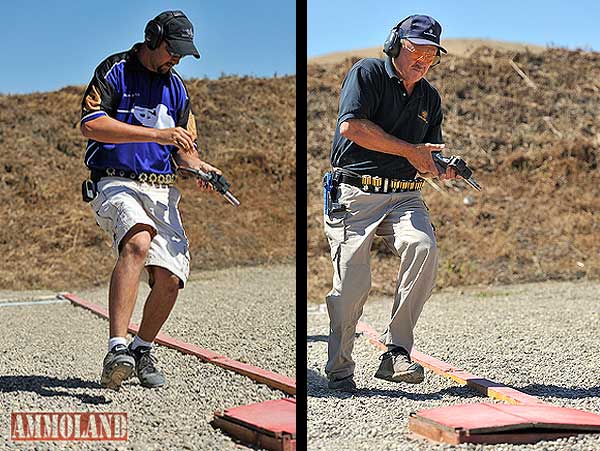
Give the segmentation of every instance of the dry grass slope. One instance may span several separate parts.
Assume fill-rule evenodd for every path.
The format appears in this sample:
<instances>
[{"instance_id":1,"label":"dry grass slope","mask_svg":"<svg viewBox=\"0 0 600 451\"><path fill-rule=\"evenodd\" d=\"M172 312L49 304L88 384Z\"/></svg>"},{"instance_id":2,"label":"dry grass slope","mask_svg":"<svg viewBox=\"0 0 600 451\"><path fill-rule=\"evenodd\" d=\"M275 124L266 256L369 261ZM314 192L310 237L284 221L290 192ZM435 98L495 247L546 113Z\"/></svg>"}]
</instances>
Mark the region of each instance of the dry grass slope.
<instances>
[{"instance_id":1,"label":"dry grass slope","mask_svg":"<svg viewBox=\"0 0 600 451\"><path fill-rule=\"evenodd\" d=\"M523 52L540 53L545 51L546 47L515 42L478 39L469 38L463 39L458 39L454 38L442 40L442 46L448 51L450 56L458 56L465 57L469 56L480 47L485 46L492 48L496 50L515 52ZM382 46L347 51L333 52L328 54L316 56L308 59L308 64L318 64L322 65L337 64L342 62L348 58L360 58L373 57L378 58L383 56Z\"/></svg>"},{"instance_id":2,"label":"dry grass slope","mask_svg":"<svg viewBox=\"0 0 600 451\"><path fill-rule=\"evenodd\" d=\"M210 268L252 264L292 261L295 251L295 76L278 78L224 77L218 80L193 79L187 82L198 122L199 142L204 158L222 168L242 206L235 209L220 197L196 192L192 180L178 182L183 194L181 205L183 220L191 244L192 268ZM78 121L83 87L68 87L59 91L26 95L0 96L0 197L4 200L1 207L0 248L4 263L0 267L0 289L39 289L68 290L107 282L114 261L107 239L96 224L89 206L81 201L80 186L87 173L82 161L86 142L75 125Z\"/></svg>"},{"instance_id":3,"label":"dry grass slope","mask_svg":"<svg viewBox=\"0 0 600 451\"><path fill-rule=\"evenodd\" d=\"M450 153L463 155L476 171L476 178L485 189L479 194L460 182L446 182L441 194L426 186L424 196L430 208L441 250L438 281L439 286L535 281L553 279L599 278L600 274L600 173L598 167L600 156L600 53L549 49L541 53L517 52L514 61L526 72L538 89L530 88L510 65L509 60L515 53L483 47L465 57L449 56L444 63L431 71L428 78L439 90L443 99L445 140ZM330 287L331 267L328 247L322 231L321 178L328 165L328 156L336 120L339 89L345 74L357 58L351 58L334 65L309 64L308 83L308 206L309 300L320 302ZM374 291L392 293L398 263L381 242L375 241L372 257ZM476 202L472 207L465 207L462 202L465 195L472 195Z\"/></svg>"}]
</instances>

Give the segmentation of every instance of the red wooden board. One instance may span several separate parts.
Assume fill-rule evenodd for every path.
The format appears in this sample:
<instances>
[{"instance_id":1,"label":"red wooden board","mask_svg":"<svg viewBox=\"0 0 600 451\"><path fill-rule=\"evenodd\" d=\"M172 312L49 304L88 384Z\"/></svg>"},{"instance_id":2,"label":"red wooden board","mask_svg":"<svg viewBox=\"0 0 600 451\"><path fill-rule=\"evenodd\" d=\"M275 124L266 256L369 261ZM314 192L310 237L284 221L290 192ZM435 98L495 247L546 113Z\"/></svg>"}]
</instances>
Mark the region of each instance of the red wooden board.
<instances>
[{"instance_id":1,"label":"red wooden board","mask_svg":"<svg viewBox=\"0 0 600 451\"><path fill-rule=\"evenodd\" d=\"M600 432L600 415L574 409L557 407L548 405L512 405L482 403L461 405L425 410L410 414L408 428L414 433L434 441L453 444L470 443L492 444L505 443L534 443L543 440L552 440L588 432Z\"/></svg>"},{"instance_id":2,"label":"red wooden board","mask_svg":"<svg viewBox=\"0 0 600 451\"><path fill-rule=\"evenodd\" d=\"M224 411L223 416L231 418L257 429L261 429L270 431L276 434L287 434L295 438L296 430L296 404L295 399L285 398L284 399L274 400L231 408Z\"/></svg>"},{"instance_id":3,"label":"red wooden board","mask_svg":"<svg viewBox=\"0 0 600 451\"><path fill-rule=\"evenodd\" d=\"M575 409L546 405L516 405L481 403L477 403L430 409L417 412L417 416L427 419L447 428L462 429L471 433L485 433L528 428L565 429L600 431L600 415Z\"/></svg>"}]
</instances>

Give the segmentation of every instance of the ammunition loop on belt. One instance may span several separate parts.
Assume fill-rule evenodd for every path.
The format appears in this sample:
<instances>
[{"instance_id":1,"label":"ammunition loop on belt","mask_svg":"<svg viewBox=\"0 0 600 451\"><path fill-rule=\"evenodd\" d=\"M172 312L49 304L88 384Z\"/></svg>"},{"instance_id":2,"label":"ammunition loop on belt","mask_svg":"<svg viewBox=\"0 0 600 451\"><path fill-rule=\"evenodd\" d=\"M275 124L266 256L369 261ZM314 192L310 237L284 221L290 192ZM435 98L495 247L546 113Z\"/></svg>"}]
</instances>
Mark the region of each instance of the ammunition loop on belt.
<instances>
[{"instance_id":1,"label":"ammunition loop on belt","mask_svg":"<svg viewBox=\"0 0 600 451\"><path fill-rule=\"evenodd\" d=\"M155 173L151 173L148 178L148 181L151 183L155 183L157 180L157 175Z\"/></svg>"}]
</instances>

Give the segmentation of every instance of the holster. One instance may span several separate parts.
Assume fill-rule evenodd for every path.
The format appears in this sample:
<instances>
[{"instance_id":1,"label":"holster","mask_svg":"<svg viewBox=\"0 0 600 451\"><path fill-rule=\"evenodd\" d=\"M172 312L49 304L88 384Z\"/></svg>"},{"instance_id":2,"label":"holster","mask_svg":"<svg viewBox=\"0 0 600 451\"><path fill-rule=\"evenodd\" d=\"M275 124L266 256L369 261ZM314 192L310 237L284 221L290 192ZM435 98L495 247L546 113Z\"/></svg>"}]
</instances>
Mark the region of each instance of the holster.
<instances>
[{"instance_id":1,"label":"holster","mask_svg":"<svg viewBox=\"0 0 600 451\"><path fill-rule=\"evenodd\" d=\"M338 173L327 171L324 176L323 180L324 196L324 214L329 216L331 218L332 213L346 211L346 206L338 202L338 192L339 180L336 176Z\"/></svg>"},{"instance_id":2,"label":"holster","mask_svg":"<svg viewBox=\"0 0 600 451\"><path fill-rule=\"evenodd\" d=\"M88 203L95 199L97 195L97 188L96 184L93 180L87 179L82 182L82 198L84 202Z\"/></svg>"}]
</instances>

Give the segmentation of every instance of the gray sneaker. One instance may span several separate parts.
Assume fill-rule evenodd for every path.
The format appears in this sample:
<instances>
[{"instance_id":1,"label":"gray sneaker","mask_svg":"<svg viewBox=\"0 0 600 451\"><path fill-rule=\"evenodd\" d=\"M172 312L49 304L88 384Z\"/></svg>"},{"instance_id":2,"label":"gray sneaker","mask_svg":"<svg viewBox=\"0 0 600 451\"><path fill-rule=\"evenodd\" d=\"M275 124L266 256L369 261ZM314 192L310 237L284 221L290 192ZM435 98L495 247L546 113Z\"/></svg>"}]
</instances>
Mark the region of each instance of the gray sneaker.
<instances>
[{"instance_id":1,"label":"gray sneaker","mask_svg":"<svg viewBox=\"0 0 600 451\"><path fill-rule=\"evenodd\" d=\"M330 379L328 382L328 388L332 390L340 391L344 392L353 393L357 391L356 385L353 379L353 374L347 377L342 379Z\"/></svg>"},{"instance_id":2,"label":"gray sneaker","mask_svg":"<svg viewBox=\"0 0 600 451\"><path fill-rule=\"evenodd\" d=\"M163 386L166 384L166 380L164 376L154 365L157 361L156 357L151 354L152 347L139 346L134 350L130 348L129 352L135 357L135 368L136 374L142 386L149 388L158 388Z\"/></svg>"},{"instance_id":3,"label":"gray sneaker","mask_svg":"<svg viewBox=\"0 0 600 451\"><path fill-rule=\"evenodd\" d=\"M125 345L115 345L106 355L103 362L103 369L101 379L101 386L114 390L119 390L123 381L129 378L133 372L135 365L135 359L129 354L128 349Z\"/></svg>"},{"instance_id":4,"label":"gray sneaker","mask_svg":"<svg viewBox=\"0 0 600 451\"><path fill-rule=\"evenodd\" d=\"M397 347L384 353L380 357L381 362L374 377L393 382L402 382L416 384L423 382L424 378L424 369L420 364L411 361L409 353L403 347Z\"/></svg>"}]
</instances>

